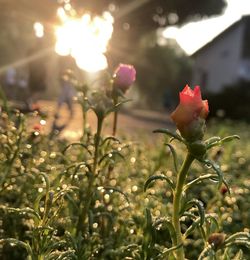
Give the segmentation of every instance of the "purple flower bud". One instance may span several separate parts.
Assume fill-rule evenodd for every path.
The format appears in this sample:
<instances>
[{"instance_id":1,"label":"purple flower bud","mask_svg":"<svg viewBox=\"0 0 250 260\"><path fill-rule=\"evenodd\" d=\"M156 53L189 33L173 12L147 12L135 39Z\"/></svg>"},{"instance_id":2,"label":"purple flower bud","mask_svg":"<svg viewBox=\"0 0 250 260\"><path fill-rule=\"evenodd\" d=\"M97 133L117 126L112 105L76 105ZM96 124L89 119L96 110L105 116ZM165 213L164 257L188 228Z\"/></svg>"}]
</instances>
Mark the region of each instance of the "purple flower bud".
<instances>
[{"instance_id":1,"label":"purple flower bud","mask_svg":"<svg viewBox=\"0 0 250 260\"><path fill-rule=\"evenodd\" d=\"M119 64L119 65L115 71L113 77L114 81L114 85L115 87L120 89L123 93L125 93L133 83L135 80L136 76L136 72L135 68L131 65L125 64Z\"/></svg>"}]
</instances>

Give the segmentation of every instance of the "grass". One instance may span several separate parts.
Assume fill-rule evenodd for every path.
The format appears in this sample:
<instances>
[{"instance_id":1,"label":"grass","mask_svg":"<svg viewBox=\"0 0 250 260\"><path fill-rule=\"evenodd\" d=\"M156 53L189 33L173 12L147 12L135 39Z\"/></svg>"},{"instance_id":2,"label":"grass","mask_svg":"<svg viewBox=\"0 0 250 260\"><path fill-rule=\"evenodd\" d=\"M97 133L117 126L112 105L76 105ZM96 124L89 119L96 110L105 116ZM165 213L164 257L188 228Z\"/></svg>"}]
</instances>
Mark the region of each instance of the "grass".
<instances>
[{"instance_id":1,"label":"grass","mask_svg":"<svg viewBox=\"0 0 250 260\"><path fill-rule=\"evenodd\" d=\"M171 188L166 181L157 180L149 185L148 189L144 192L144 183L150 176L160 174L175 181L176 177L171 151L165 144L169 138L156 134L149 139L142 135L131 141L126 135L121 140L101 138L98 164L96 170L98 176L93 184L93 192L87 193L89 186L89 179L92 173L94 146L97 139L91 132L82 143L69 146L68 141L54 136L47 136L38 129L32 131L28 130L26 118L18 113L9 115L1 113L0 142L0 162L1 178L0 209L1 223L0 232L1 236L0 259L7 259L116 259L173 259L174 255L165 251L172 246L172 235L168 228L168 220L172 213L172 195ZM200 200L211 219L202 225L207 233L201 238L199 230L192 232L185 241L185 250L187 259L197 259L212 233L225 233L227 237L236 232L249 232L250 224L250 180L248 176L250 171L250 138L249 125L241 122L210 120L207 127L207 137L216 136L224 137L233 134L238 134L242 139L213 148L209 154L210 158L220 165L231 188L231 194L218 189L217 184L209 180L191 187L186 194L186 200L196 198ZM195 161L187 180L191 181L202 175L211 173L212 169ZM227 253L228 259L237 253L249 256L250 251L237 242ZM83 225L84 232L77 230L77 223L87 202L90 204ZM174 142L179 163L183 160L185 153L184 145ZM181 228L185 231L194 223L191 217L183 217ZM202 258L205 259L219 259L224 248L213 248L214 258ZM199 214L196 209L192 209L191 213L198 218Z\"/></svg>"}]
</instances>

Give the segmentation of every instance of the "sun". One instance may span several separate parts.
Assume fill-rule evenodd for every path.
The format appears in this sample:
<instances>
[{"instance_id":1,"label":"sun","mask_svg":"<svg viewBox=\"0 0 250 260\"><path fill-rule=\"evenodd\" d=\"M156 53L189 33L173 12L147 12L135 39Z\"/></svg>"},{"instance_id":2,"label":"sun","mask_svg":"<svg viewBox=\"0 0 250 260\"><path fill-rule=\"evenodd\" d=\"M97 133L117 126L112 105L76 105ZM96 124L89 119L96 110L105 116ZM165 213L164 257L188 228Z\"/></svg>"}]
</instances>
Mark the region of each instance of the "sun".
<instances>
[{"instance_id":1,"label":"sun","mask_svg":"<svg viewBox=\"0 0 250 260\"><path fill-rule=\"evenodd\" d=\"M67 15L63 8L59 8L57 13L61 20L61 25L57 27L55 31L56 37L56 41L55 50L58 54L63 56L70 55L76 60L78 67L86 71L91 72L96 72L105 69L107 66L107 62L106 58L104 54L106 52L108 43L111 38L113 30L113 24L114 20L112 16L109 12L104 12L101 16L97 16L93 17L88 13L86 13L80 17L77 18Z\"/></svg>"}]
</instances>

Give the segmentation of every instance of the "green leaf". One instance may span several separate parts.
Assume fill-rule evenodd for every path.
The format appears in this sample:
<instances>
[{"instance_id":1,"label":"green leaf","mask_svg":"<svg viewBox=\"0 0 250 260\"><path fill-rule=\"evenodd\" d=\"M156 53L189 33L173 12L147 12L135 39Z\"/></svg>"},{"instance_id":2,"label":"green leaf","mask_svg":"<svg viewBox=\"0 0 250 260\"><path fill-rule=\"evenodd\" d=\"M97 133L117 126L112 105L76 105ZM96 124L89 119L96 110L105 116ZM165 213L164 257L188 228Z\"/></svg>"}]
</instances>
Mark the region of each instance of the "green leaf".
<instances>
[{"instance_id":1,"label":"green leaf","mask_svg":"<svg viewBox=\"0 0 250 260\"><path fill-rule=\"evenodd\" d=\"M154 245L155 233L154 229L152 227L152 217L149 209L147 207L145 210L145 219L146 219L144 228L143 233L143 240L142 249L143 259L146 259L150 258L150 254L152 246Z\"/></svg>"},{"instance_id":2,"label":"green leaf","mask_svg":"<svg viewBox=\"0 0 250 260\"><path fill-rule=\"evenodd\" d=\"M200 217L198 218L194 215L193 214L189 216L189 215L185 214L188 212L184 212L186 213L182 215L188 216L192 219L194 219L193 223L189 226L185 232L184 237L185 238L187 238L195 229L200 223L201 222ZM208 214L205 215L205 220L208 221L208 220L213 223L216 227L216 229L212 231L215 232L215 231L220 229L218 222L215 217L212 216Z\"/></svg>"},{"instance_id":3,"label":"green leaf","mask_svg":"<svg viewBox=\"0 0 250 260\"><path fill-rule=\"evenodd\" d=\"M207 259L208 256L213 256L215 253L212 249L211 245L208 245L208 246L204 248L200 255L199 254L198 260L208 260L212 258Z\"/></svg>"},{"instance_id":4,"label":"green leaf","mask_svg":"<svg viewBox=\"0 0 250 260\"><path fill-rule=\"evenodd\" d=\"M202 226L205 220L205 212L204 207L202 202L196 199L192 199L191 201L187 202L185 206L185 210L189 210L191 207L196 206L199 212L200 218L200 226Z\"/></svg>"},{"instance_id":5,"label":"green leaf","mask_svg":"<svg viewBox=\"0 0 250 260\"><path fill-rule=\"evenodd\" d=\"M65 175L69 174L70 170L73 169L74 169L74 171L72 175L72 180L76 174L81 167L82 166L86 166L88 170L87 172L91 172L91 167L90 165L85 163L86 162L82 162L80 163L74 163L68 166L65 171L61 172L59 175L59 176L63 175L61 176L67 176ZM86 177L88 177L87 174Z\"/></svg>"},{"instance_id":6,"label":"green leaf","mask_svg":"<svg viewBox=\"0 0 250 260\"><path fill-rule=\"evenodd\" d=\"M26 243L16 239L12 238L6 238L4 239L0 239L0 244L6 243L11 244L25 248L29 256L32 256L32 250L29 244Z\"/></svg>"},{"instance_id":7,"label":"green leaf","mask_svg":"<svg viewBox=\"0 0 250 260\"><path fill-rule=\"evenodd\" d=\"M221 142L223 144L229 142L230 142L237 139L238 140L241 138L237 135L230 135L232 136L228 136L222 139Z\"/></svg>"},{"instance_id":8,"label":"green leaf","mask_svg":"<svg viewBox=\"0 0 250 260\"><path fill-rule=\"evenodd\" d=\"M224 251L224 253L222 259L223 260L231 260L231 256L230 258L228 253L229 249L228 251L229 248L226 248ZM243 260L243 259L242 258L242 260Z\"/></svg>"},{"instance_id":9,"label":"green leaf","mask_svg":"<svg viewBox=\"0 0 250 260\"><path fill-rule=\"evenodd\" d=\"M160 256L162 257L163 256L164 257L170 255L168 254L178 249L183 246L183 244L179 244L179 245L166 249L162 252Z\"/></svg>"},{"instance_id":10,"label":"green leaf","mask_svg":"<svg viewBox=\"0 0 250 260\"><path fill-rule=\"evenodd\" d=\"M63 149L62 153L65 154L67 150L74 146L82 146L91 156L92 154L92 153L88 148L88 146L82 143L72 143L68 145Z\"/></svg>"},{"instance_id":11,"label":"green leaf","mask_svg":"<svg viewBox=\"0 0 250 260\"><path fill-rule=\"evenodd\" d=\"M226 242L225 247L229 247L232 246L234 247L235 245L244 246L248 248L249 250L250 248L250 241L244 240L238 239L240 240L234 240L233 242L227 243Z\"/></svg>"},{"instance_id":12,"label":"green leaf","mask_svg":"<svg viewBox=\"0 0 250 260\"><path fill-rule=\"evenodd\" d=\"M88 172L91 172L91 166L90 165L83 162L81 163L79 163L74 166L76 166L74 172L72 176L72 178L73 180L75 176L78 172L80 168L81 169L82 166L86 166L86 167L88 170Z\"/></svg>"},{"instance_id":13,"label":"green leaf","mask_svg":"<svg viewBox=\"0 0 250 260\"><path fill-rule=\"evenodd\" d=\"M202 162L209 167L212 167L213 171L214 170L218 177L218 189L220 189L222 185L222 184L224 181L223 174L221 170L219 165L212 161L207 159L206 159ZM227 187L227 184L226 185Z\"/></svg>"},{"instance_id":14,"label":"green leaf","mask_svg":"<svg viewBox=\"0 0 250 260\"><path fill-rule=\"evenodd\" d=\"M207 175L200 176L197 178L191 181L185 185L183 190L185 191L187 190L196 184L199 183L204 180L210 180L215 181L215 178L218 176L214 174L205 174Z\"/></svg>"},{"instance_id":15,"label":"green leaf","mask_svg":"<svg viewBox=\"0 0 250 260\"><path fill-rule=\"evenodd\" d=\"M128 99L121 101L111 108L107 110L105 114L106 114L106 116L113 112L117 111L120 107L122 105L128 102L132 101L132 99Z\"/></svg>"},{"instance_id":16,"label":"green leaf","mask_svg":"<svg viewBox=\"0 0 250 260\"><path fill-rule=\"evenodd\" d=\"M61 198L65 196L69 193L73 192L80 189L79 188L79 187L74 186L70 186L66 188L61 190L56 194L55 195L53 199L53 203L54 203Z\"/></svg>"},{"instance_id":17,"label":"green leaf","mask_svg":"<svg viewBox=\"0 0 250 260\"><path fill-rule=\"evenodd\" d=\"M250 233L248 232L238 232L228 237L225 241L225 243L228 243L233 241L237 239L242 239L249 240L250 242Z\"/></svg>"},{"instance_id":18,"label":"green leaf","mask_svg":"<svg viewBox=\"0 0 250 260\"><path fill-rule=\"evenodd\" d=\"M233 259L234 260L244 260L243 255L243 251L241 250L239 250Z\"/></svg>"},{"instance_id":19,"label":"green leaf","mask_svg":"<svg viewBox=\"0 0 250 260\"><path fill-rule=\"evenodd\" d=\"M28 207L24 208L17 208L5 207L1 207L1 209L8 211L10 213L15 213L21 216L24 215L31 215L35 216L38 220L41 220L39 214L34 210Z\"/></svg>"},{"instance_id":20,"label":"green leaf","mask_svg":"<svg viewBox=\"0 0 250 260\"><path fill-rule=\"evenodd\" d=\"M166 144L169 148L173 157L174 167L176 174L178 171L178 165L177 154L174 147L170 144L168 144L170 143Z\"/></svg>"},{"instance_id":21,"label":"green leaf","mask_svg":"<svg viewBox=\"0 0 250 260\"><path fill-rule=\"evenodd\" d=\"M114 222L114 218L112 214L108 212L99 212L95 214L92 216L99 217L105 217L107 218L109 222L109 226L108 229L111 230L112 226L112 225Z\"/></svg>"},{"instance_id":22,"label":"green leaf","mask_svg":"<svg viewBox=\"0 0 250 260\"><path fill-rule=\"evenodd\" d=\"M212 223L214 224L215 228L215 229L211 231L213 232L209 231L212 233L215 233L217 230L217 233L220 229L219 223L218 222L216 218L215 217L208 214L209 215L204 216L206 217L206 221L208 221L208 220Z\"/></svg>"},{"instance_id":23,"label":"green leaf","mask_svg":"<svg viewBox=\"0 0 250 260\"><path fill-rule=\"evenodd\" d=\"M169 232L172 242L172 244L176 244L177 240L176 236L175 229L170 218L160 218L156 220L153 224L153 225L157 230L157 227L161 225L167 228Z\"/></svg>"},{"instance_id":24,"label":"green leaf","mask_svg":"<svg viewBox=\"0 0 250 260\"><path fill-rule=\"evenodd\" d=\"M102 146L107 142L111 140L112 141L116 142L120 144L121 143L119 139L113 136L109 136L105 138L102 143Z\"/></svg>"},{"instance_id":25,"label":"green leaf","mask_svg":"<svg viewBox=\"0 0 250 260\"><path fill-rule=\"evenodd\" d=\"M40 204L41 199L44 197L45 197L45 193L40 193L36 198L34 203L34 207L33 205L35 211L38 212L39 212Z\"/></svg>"},{"instance_id":26,"label":"green leaf","mask_svg":"<svg viewBox=\"0 0 250 260\"><path fill-rule=\"evenodd\" d=\"M150 209L146 208L145 210L146 222L146 227L145 227L147 231L151 233L152 229L152 218L151 214Z\"/></svg>"},{"instance_id":27,"label":"green leaf","mask_svg":"<svg viewBox=\"0 0 250 260\"><path fill-rule=\"evenodd\" d=\"M205 160L207 165L209 166L210 165L217 175L218 177L218 189L220 189L222 185L222 182L226 187L227 188L229 195L230 193L230 188L227 182L224 178L223 173L221 170L219 165L209 160Z\"/></svg>"},{"instance_id":28,"label":"green leaf","mask_svg":"<svg viewBox=\"0 0 250 260\"><path fill-rule=\"evenodd\" d=\"M47 195L50 189L50 182L48 177L46 173L42 172L38 172L40 173L37 175L41 175L43 178L45 182L46 186L46 193Z\"/></svg>"},{"instance_id":29,"label":"green leaf","mask_svg":"<svg viewBox=\"0 0 250 260\"><path fill-rule=\"evenodd\" d=\"M150 183L157 180L163 180L168 181L166 182L170 185L172 192L175 188L174 184L171 179L166 176L162 174L163 175L154 175L148 178L144 185L144 192L146 191Z\"/></svg>"},{"instance_id":30,"label":"green leaf","mask_svg":"<svg viewBox=\"0 0 250 260\"><path fill-rule=\"evenodd\" d=\"M50 251L62 248L63 247L64 247L68 246L67 242L64 240L60 240L62 241L55 242L47 246L46 250L47 252Z\"/></svg>"},{"instance_id":31,"label":"green leaf","mask_svg":"<svg viewBox=\"0 0 250 260\"><path fill-rule=\"evenodd\" d=\"M219 137L216 136L212 137L206 140L205 143L207 145L215 144L216 143L220 141L222 139Z\"/></svg>"},{"instance_id":32,"label":"green leaf","mask_svg":"<svg viewBox=\"0 0 250 260\"><path fill-rule=\"evenodd\" d=\"M200 222L200 218L197 218L187 229L184 234L184 238L186 238L194 231L197 226L198 228L198 226Z\"/></svg>"},{"instance_id":33,"label":"green leaf","mask_svg":"<svg viewBox=\"0 0 250 260\"><path fill-rule=\"evenodd\" d=\"M94 220L94 215L92 210L90 209L89 208L88 215L88 222L89 232L92 232Z\"/></svg>"},{"instance_id":34,"label":"green leaf","mask_svg":"<svg viewBox=\"0 0 250 260\"><path fill-rule=\"evenodd\" d=\"M66 195L65 193L65 198L72 204L76 211L79 211L79 208L77 204L74 199L73 199L69 193L67 193Z\"/></svg>"},{"instance_id":35,"label":"green leaf","mask_svg":"<svg viewBox=\"0 0 250 260\"><path fill-rule=\"evenodd\" d=\"M207 149L211 149L213 147L223 145L225 143L230 142L237 139L239 139L241 138L237 135L230 135L232 136L228 136L222 139L219 137L213 137L209 139L205 142L207 146Z\"/></svg>"},{"instance_id":36,"label":"green leaf","mask_svg":"<svg viewBox=\"0 0 250 260\"><path fill-rule=\"evenodd\" d=\"M119 157L123 160L125 160L124 156L119 152L117 151L112 151L108 153L107 153L101 157L98 163L99 164L101 164L105 159L109 159L110 160L114 158L114 156L118 156Z\"/></svg>"},{"instance_id":37,"label":"green leaf","mask_svg":"<svg viewBox=\"0 0 250 260\"><path fill-rule=\"evenodd\" d=\"M60 253L59 257L56 259L59 260L74 259L76 259L75 252L75 250L70 249L64 252ZM72 258L73 257L75 258Z\"/></svg>"},{"instance_id":38,"label":"green leaf","mask_svg":"<svg viewBox=\"0 0 250 260\"><path fill-rule=\"evenodd\" d=\"M119 189L115 187L105 186L103 187L101 186L96 189L101 190L103 189L110 192L111 193L118 193L122 195L126 200L129 204L130 202L128 196L128 195Z\"/></svg>"},{"instance_id":39,"label":"green leaf","mask_svg":"<svg viewBox=\"0 0 250 260\"><path fill-rule=\"evenodd\" d=\"M167 135L173 138L178 140L183 143L186 144L185 140L178 134L174 132L170 131L172 130L166 129L160 128L162 129L157 129L152 132L155 133L162 133Z\"/></svg>"}]
</instances>

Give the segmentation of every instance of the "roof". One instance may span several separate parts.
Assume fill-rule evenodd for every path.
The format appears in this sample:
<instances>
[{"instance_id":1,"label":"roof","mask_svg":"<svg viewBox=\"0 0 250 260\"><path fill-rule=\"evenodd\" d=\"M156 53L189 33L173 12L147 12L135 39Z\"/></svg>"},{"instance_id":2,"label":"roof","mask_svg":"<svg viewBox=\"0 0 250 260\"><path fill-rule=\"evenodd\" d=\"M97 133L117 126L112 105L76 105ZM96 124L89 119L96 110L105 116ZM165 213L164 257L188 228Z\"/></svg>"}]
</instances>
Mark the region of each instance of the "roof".
<instances>
[{"instance_id":1,"label":"roof","mask_svg":"<svg viewBox=\"0 0 250 260\"><path fill-rule=\"evenodd\" d=\"M221 39L227 34L236 28L239 24L244 23L247 21L250 21L250 15L245 15L247 16L242 16L242 18L234 23L223 31L210 41L206 44L191 55L191 57L194 57L198 55L204 51L205 50L214 45L217 41Z\"/></svg>"}]
</instances>

